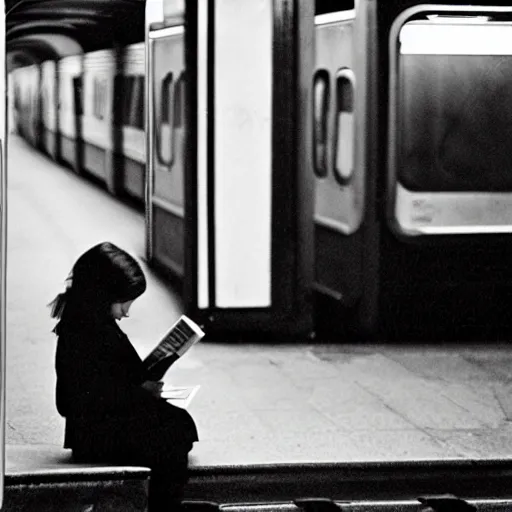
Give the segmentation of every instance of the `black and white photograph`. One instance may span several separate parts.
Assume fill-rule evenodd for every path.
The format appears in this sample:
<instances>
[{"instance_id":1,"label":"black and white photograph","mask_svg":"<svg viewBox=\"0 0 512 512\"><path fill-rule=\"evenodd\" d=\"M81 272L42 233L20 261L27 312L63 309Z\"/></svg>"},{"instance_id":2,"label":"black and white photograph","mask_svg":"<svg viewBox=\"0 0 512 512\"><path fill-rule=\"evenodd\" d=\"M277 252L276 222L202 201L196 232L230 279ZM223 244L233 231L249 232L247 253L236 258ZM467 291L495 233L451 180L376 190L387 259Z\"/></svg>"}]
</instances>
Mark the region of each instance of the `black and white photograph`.
<instances>
[{"instance_id":1,"label":"black and white photograph","mask_svg":"<svg viewBox=\"0 0 512 512\"><path fill-rule=\"evenodd\" d=\"M512 512L512 0L42 0L5 0L1 12L0 121L0 512Z\"/></svg>"}]
</instances>

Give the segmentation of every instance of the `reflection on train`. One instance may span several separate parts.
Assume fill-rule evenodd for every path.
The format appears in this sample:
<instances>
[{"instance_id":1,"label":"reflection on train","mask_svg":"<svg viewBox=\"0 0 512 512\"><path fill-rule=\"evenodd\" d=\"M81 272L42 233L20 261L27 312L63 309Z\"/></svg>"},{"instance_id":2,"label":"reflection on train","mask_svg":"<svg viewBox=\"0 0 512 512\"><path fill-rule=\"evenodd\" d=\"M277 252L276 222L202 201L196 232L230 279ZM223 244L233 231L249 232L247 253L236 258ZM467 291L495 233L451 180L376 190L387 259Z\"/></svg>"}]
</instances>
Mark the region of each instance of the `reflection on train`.
<instances>
[{"instance_id":1,"label":"reflection on train","mask_svg":"<svg viewBox=\"0 0 512 512\"><path fill-rule=\"evenodd\" d=\"M397 1L387 10L383 2L361 1L345 10L315 16L315 70L311 80L312 114L311 173L314 177L314 257L317 330L330 329L370 334L382 327L394 334L406 325L412 334L433 323L444 333L453 328L465 337L481 326L506 326L512 287L512 245L509 240L512 229L512 153L509 143L512 131L512 29L510 8L410 4L406 10ZM113 194L125 194L144 202L145 155L144 150L144 42L116 50L106 50L18 69L12 72L16 128L27 140L53 157L102 180ZM155 141L154 153L153 199L160 207L152 224L155 256L179 278L184 274L184 144L185 136L183 27L170 26L152 41L151 93L154 107L149 118Z\"/></svg>"}]
</instances>

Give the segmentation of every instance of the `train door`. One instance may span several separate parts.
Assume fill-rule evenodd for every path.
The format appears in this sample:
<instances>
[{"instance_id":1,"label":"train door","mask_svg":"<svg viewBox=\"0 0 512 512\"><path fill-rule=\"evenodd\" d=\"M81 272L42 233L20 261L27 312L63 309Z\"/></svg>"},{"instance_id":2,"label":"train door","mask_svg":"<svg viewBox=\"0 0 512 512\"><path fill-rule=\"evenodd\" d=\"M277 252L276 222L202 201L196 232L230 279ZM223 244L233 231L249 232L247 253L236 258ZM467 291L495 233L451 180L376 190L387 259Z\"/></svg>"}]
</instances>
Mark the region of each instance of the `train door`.
<instances>
[{"instance_id":1,"label":"train door","mask_svg":"<svg viewBox=\"0 0 512 512\"><path fill-rule=\"evenodd\" d=\"M163 269L180 281L184 278L185 259L184 238L185 223L184 180L184 82L185 78L184 55L184 28L182 24L150 31L147 44L149 71L148 75L149 113L150 124L148 129L146 218L147 234L147 257L151 263Z\"/></svg>"},{"instance_id":2,"label":"train door","mask_svg":"<svg viewBox=\"0 0 512 512\"><path fill-rule=\"evenodd\" d=\"M310 98L313 57L314 7L313 2L197 0L186 3L186 51L188 123L185 184L187 213L191 221L186 232L188 275L185 297L191 311L204 322L206 330L292 337L309 333L312 329L311 298L312 274L312 177L309 172L311 119Z\"/></svg>"},{"instance_id":3,"label":"train door","mask_svg":"<svg viewBox=\"0 0 512 512\"><path fill-rule=\"evenodd\" d=\"M389 68L389 109L387 119L388 162L385 185L387 226L381 247L382 303L392 304L393 310L388 312L395 324L406 320L418 326L433 323L464 333L481 332L490 333L510 326L509 304L512 297L512 242L512 97L512 7L409 4L408 8L394 6L391 10L382 1L378 15L381 31L380 44L389 48L388 62L380 62L381 70Z\"/></svg>"},{"instance_id":4,"label":"train door","mask_svg":"<svg viewBox=\"0 0 512 512\"><path fill-rule=\"evenodd\" d=\"M375 327L376 317L371 290L374 285L371 258L374 254L367 242L370 226L368 213L372 204L368 191L369 172L367 158L367 99L370 77L368 72L371 28L366 7L361 4L356 11L354 2L344 2L340 11L317 15L315 19L315 71L313 77L313 147L312 170L315 181L314 223L315 227L315 269L316 317L317 329L324 334L342 333L347 329L352 332L371 332Z\"/></svg>"}]
</instances>

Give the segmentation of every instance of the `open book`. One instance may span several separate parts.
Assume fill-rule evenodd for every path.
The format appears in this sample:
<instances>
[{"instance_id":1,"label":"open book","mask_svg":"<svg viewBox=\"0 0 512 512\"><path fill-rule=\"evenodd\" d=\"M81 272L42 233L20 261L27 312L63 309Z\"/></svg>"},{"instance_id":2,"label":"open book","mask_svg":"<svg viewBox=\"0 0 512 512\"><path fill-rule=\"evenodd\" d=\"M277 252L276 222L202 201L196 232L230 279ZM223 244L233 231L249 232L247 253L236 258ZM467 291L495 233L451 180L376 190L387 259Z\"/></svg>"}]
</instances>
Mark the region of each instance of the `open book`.
<instances>
[{"instance_id":1,"label":"open book","mask_svg":"<svg viewBox=\"0 0 512 512\"><path fill-rule=\"evenodd\" d=\"M165 334L160 342L143 361L146 370L145 379L148 380L158 381L162 379L164 375L173 363L177 360L205 335L201 328L187 316L182 315L178 320Z\"/></svg>"}]
</instances>

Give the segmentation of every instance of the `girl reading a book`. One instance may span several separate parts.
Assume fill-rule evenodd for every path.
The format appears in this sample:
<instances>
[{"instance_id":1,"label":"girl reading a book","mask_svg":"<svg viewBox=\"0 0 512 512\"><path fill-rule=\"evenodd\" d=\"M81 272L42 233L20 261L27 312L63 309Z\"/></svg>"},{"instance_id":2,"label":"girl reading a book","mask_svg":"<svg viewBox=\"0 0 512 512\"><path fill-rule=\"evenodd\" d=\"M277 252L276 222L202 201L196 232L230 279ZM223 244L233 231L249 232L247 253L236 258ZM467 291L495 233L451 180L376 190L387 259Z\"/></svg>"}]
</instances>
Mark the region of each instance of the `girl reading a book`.
<instances>
[{"instance_id":1,"label":"girl reading a book","mask_svg":"<svg viewBox=\"0 0 512 512\"><path fill-rule=\"evenodd\" d=\"M142 362L128 338L116 322L127 315L131 305L146 289L146 281L140 265L128 253L106 241L91 248L78 259L72 269L66 291L58 295L52 303L51 316L59 321L53 330L58 337L56 355L56 404L58 412L66 419L64 447L71 448L76 462L99 462L150 467L149 512L179 510L187 478L188 454L198 437L194 421L186 410L175 407L160 397L160 383L147 380Z\"/></svg>"}]
</instances>

